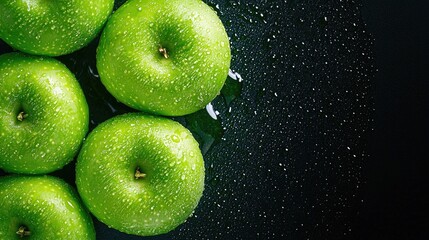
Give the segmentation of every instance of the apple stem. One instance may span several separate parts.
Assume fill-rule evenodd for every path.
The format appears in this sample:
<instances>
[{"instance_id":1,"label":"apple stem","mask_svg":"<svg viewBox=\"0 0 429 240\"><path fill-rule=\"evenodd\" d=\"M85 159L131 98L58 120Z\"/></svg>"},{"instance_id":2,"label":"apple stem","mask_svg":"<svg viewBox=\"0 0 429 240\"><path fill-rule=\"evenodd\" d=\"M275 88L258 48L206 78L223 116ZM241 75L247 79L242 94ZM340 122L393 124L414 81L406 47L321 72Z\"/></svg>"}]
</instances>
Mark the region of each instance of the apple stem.
<instances>
[{"instance_id":1,"label":"apple stem","mask_svg":"<svg viewBox=\"0 0 429 240\"><path fill-rule=\"evenodd\" d=\"M30 236L31 234L32 233L28 230L27 230L25 226L20 226L17 232L15 233L18 235L22 238L25 236Z\"/></svg>"},{"instance_id":2,"label":"apple stem","mask_svg":"<svg viewBox=\"0 0 429 240\"><path fill-rule=\"evenodd\" d=\"M135 172L135 179L143 178L147 175L144 173L140 172L140 170L138 167Z\"/></svg>"},{"instance_id":3,"label":"apple stem","mask_svg":"<svg viewBox=\"0 0 429 240\"><path fill-rule=\"evenodd\" d=\"M159 51L164 57L165 58L167 59L169 56L166 48L163 48L160 44L159 47Z\"/></svg>"},{"instance_id":4,"label":"apple stem","mask_svg":"<svg viewBox=\"0 0 429 240\"><path fill-rule=\"evenodd\" d=\"M21 121L22 122L27 116L28 118L28 114L24 113L26 112L21 111L17 116L18 121Z\"/></svg>"}]
</instances>

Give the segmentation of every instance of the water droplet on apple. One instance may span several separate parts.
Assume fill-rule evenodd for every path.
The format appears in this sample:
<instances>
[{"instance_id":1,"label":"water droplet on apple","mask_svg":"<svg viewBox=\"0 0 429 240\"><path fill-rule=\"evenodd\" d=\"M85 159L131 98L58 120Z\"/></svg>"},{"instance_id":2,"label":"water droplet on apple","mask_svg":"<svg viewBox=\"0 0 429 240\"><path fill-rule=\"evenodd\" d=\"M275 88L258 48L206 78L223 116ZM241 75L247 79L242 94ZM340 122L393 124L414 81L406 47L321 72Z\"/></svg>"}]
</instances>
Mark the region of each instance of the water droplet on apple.
<instances>
[{"instance_id":1,"label":"water droplet on apple","mask_svg":"<svg viewBox=\"0 0 429 240\"><path fill-rule=\"evenodd\" d=\"M175 135L171 135L171 138L173 142L178 143L181 141L179 136L178 136L174 134Z\"/></svg>"}]
</instances>

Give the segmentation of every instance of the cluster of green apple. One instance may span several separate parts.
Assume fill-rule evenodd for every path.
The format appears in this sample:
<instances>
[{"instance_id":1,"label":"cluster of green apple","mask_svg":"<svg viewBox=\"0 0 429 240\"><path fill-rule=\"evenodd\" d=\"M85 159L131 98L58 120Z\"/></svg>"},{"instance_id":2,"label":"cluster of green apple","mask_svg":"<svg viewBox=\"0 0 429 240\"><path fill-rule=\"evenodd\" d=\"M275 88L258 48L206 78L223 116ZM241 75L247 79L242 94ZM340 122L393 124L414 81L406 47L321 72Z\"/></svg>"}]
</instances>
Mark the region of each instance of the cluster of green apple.
<instances>
[{"instance_id":1,"label":"cluster of green apple","mask_svg":"<svg viewBox=\"0 0 429 240\"><path fill-rule=\"evenodd\" d=\"M0 38L18 51L0 56L0 168L11 174L0 179L0 239L95 239L95 231L89 212L110 227L126 233L144 236L156 235L170 231L185 221L199 203L204 187L204 163L198 144L189 131L178 123L162 116L179 116L191 113L203 108L218 94L226 79L231 58L228 37L220 20L214 11L200 0L130 0L112 14L114 0L25 1L19 0L0 1ZM117 116L97 126L88 136L89 109L80 85L67 67L53 57L70 53L84 47L96 37L102 31L96 57L100 79L110 93L119 101L142 112ZM76 158L76 191L60 179L45 174L59 169Z\"/></svg>"}]
</instances>

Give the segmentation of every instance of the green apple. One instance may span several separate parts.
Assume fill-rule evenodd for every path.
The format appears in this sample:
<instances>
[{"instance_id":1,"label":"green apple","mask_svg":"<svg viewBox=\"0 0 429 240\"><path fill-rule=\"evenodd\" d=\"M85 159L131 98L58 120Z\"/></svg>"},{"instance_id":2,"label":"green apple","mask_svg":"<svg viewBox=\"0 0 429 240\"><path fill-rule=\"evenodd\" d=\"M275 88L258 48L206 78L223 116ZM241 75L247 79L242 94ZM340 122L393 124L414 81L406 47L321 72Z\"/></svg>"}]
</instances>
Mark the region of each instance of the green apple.
<instances>
[{"instance_id":1,"label":"green apple","mask_svg":"<svg viewBox=\"0 0 429 240\"><path fill-rule=\"evenodd\" d=\"M47 173L59 169L71 161L76 154L87 132L89 123L88 106L83 93L73 74L63 64L56 60L48 57L41 57L29 56L18 53L8 53L0 56L0 167L8 172L34 174Z\"/></svg>"},{"instance_id":2,"label":"green apple","mask_svg":"<svg viewBox=\"0 0 429 240\"><path fill-rule=\"evenodd\" d=\"M216 14L210 7L200 0L132 0L127 2L116 11L108 21L101 37L97 52L97 67L102 82L110 93L119 101L133 108L150 113L169 116L178 116L191 113L203 108L218 95L227 77L231 58L229 39L222 23Z\"/></svg>"},{"instance_id":3,"label":"green apple","mask_svg":"<svg viewBox=\"0 0 429 240\"><path fill-rule=\"evenodd\" d=\"M76 184L84 203L97 218L109 226L125 233L145 236L156 235L168 232L184 222L190 215L197 205L204 189L204 162L198 144L189 131L177 122L165 118L146 115L139 113L132 113L114 117L96 127L89 135L84 144L78 157L76 169Z\"/></svg>"},{"instance_id":4,"label":"green apple","mask_svg":"<svg viewBox=\"0 0 429 240\"><path fill-rule=\"evenodd\" d=\"M62 180L49 176L9 176L0 178L0 239L18 239L47 240L51 239L72 240L78 239L87 240L95 239L95 232L91 218L89 214L83 207L74 190Z\"/></svg>"},{"instance_id":5,"label":"green apple","mask_svg":"<svg viewBox=\"0 0 429 240\"><path fill-rule=\"evenodd\" d=\"M0 38L13 47L21 51L37 55L58 56L73 52L87 45L101 30L105 22L113 9L114 0L57 0L53 1L41 0L2 0L0 3Z\"/></svg>"}]
</instances>

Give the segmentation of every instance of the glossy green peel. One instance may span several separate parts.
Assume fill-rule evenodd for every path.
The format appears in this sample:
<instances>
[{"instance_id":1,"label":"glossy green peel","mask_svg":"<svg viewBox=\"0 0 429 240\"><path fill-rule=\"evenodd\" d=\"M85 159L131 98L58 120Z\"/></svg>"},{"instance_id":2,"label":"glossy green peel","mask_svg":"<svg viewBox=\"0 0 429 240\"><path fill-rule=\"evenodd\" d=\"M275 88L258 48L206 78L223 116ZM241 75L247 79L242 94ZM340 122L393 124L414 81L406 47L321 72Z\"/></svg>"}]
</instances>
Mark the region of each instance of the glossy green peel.
<instances>
[{"instance_id":1,"label":"glossy green peel","mask_svg":"<svg viewBox=\"0 0 429 240\"><path fill-rule=\"evenodd\" d=\"M51 239L72 240L80 239L91 240L95 239L95 232L91 217L84 209L77 195L71 187L61 180L50 176L9 176L0 178L0 239L20 239L43 240Z\"/></svg>"},{"instance_id":2,"label":"glossy green peel","mask_svg":"<svg viewBox=\"0 0 429 240\"><path fill-rule=\"evenodd\" d=\"M2 0L0 3L0 38L13 47L23 52L40 55L57 56L67 54L75 51L85 46L96 37L113 9L114 0L57 0L53 1L41 0Z\"/></svg>"},{"instance_id":3,"label":"glossy green peel","mask_svg":"<svg viewBox=\"0 0 429 240\"><path fill-rule=\"evenodd\" d=\"M177 116L188 114L203 108L218 95L227 77L230 64L231 56L228 36L222 23L214 11L210 7L200 0L132 0L127 2L116 11L108 21L102 34L97 54L97 66L102 82L110 93L119 101L133 108L158 115Z\"/></svg>"},{"instance_id":4,"label":"glossy green peel","mask_svg":"<svg viewBox=\"0 0 429 240\"><path fill-rule=\"evenodd\" d=\"M87 138L79 155L76 170L76 182L80 195L88 209L101 221L109 226L125 233L146 236L162 234L172 230L187 219L196 207L204 189L204 162L197 143L189 131L177 122L164 118L135 113L123 115L110 119L96 127Z\"/></svg>"},{"instance_id":5,"label":"glossy green peel","mask_svg":"<svg viewBox=\"0 0 429 240\"><path fill-rule=\"evenodd\" d=\"M0 55L0 167L8 172L32 174L38 174L51 172L61 168L72 160L76 154L88 130L89 118L88 107L83 93L73 74L63 64L56 60L48 57L37 57L16 53Z\"/></svg>"}]
</instances>

